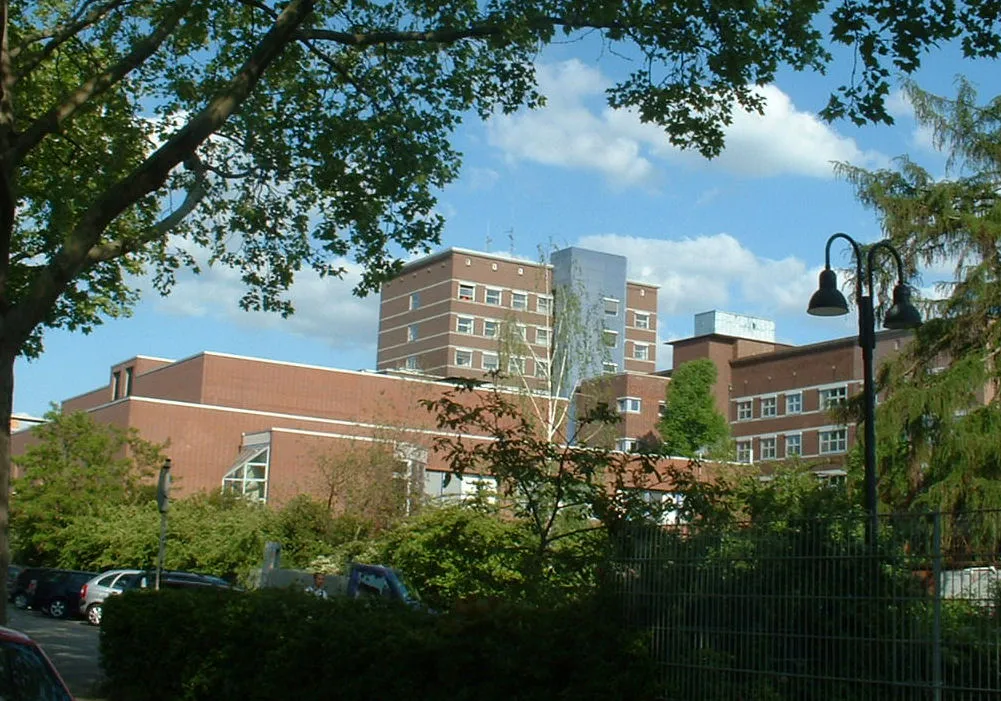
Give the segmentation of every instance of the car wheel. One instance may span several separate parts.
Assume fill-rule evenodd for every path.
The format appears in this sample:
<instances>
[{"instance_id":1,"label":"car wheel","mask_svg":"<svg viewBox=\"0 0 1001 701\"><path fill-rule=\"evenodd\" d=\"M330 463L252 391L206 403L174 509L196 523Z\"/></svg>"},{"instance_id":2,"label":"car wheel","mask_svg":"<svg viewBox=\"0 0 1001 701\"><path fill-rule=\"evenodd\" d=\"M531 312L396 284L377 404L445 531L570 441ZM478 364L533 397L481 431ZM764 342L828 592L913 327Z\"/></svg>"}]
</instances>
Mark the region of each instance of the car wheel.
<instances>
[{"instance_id":1,"label":"car wheel","mask_svg":"<svg viewBox=\"0 0 1001 701\"><path fill-rule=\"evenodd\" d=\"M15 595L13 602L16 608L21 609L27 609L28 605L28 598L26 594L22 592Z\"/></svg>"},{"instance_id":2,"label":"car wheel","mask_svg":"<svg viewBox=\"0 0 1001 701\"><path fill-rule=\"evenodd\" d=\"M69 607L65 599L55 599L49 603L47 613L54 618L66 618L69 614Z\"/></svg>"},{"instance_id":3,"label":"car wheel","mask_svg":"<svg viewBox=\"0 0 1001 701\"><path fill-rule=\"evenodd\" d=\"M89 623L95 626L100 626L102 617L102 606L100 603L90 604L87 610L87 619Z\"/></svg>"}]
</instances>

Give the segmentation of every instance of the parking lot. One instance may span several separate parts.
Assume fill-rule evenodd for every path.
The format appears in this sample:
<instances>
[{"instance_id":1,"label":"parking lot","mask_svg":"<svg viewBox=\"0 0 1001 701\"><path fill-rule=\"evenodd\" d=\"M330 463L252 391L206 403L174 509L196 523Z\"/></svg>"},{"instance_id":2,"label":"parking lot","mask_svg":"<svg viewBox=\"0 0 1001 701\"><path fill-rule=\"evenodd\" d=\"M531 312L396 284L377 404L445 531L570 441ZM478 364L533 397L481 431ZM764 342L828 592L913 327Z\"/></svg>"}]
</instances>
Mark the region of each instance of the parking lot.
<instances>
[{"instance_id":1,"label":"parking lot","mask_svg":"<svg viewBox=\"0 0 1001 701\"><path fill-rule=\"evenodd\" d=\"M16 609L13 605L8 605L8 626L27 634L38 642L49 656L77 699L96 699L101 678L99 663L99 629L79 619L58 620L36 611Z\"/></svg>"}]
</instances>

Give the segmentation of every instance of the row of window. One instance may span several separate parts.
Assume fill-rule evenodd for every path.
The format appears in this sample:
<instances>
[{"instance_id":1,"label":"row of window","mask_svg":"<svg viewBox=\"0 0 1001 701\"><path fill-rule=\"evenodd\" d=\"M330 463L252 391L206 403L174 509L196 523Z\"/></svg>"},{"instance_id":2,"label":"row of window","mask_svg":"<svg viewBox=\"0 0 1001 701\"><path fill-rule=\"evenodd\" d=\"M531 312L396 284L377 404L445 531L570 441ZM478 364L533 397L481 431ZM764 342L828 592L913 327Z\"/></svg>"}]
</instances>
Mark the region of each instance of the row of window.
<instances>
[{"instance_id":1,"label":"row of window","mask_svg":"<svg viewBox=\"0 0 1001 701\"><path fill-rule=\"evenodd\" d=\"M508 297L506 306L504 302L504 290L500 288L485 287L482 299L483 304L500 307L505 306L518 311L529 311L529 293L514 290L506 291ZM459 283L457 291L457 299L461 301L472 302L476 301L476 291L477 285L468 283ZM534 312L542 314L550 314L552 310L552 296L536 294ZM410 310L418 309L420 305L419 292L410 295Z\"/></svg>"},{"instance_id":2,"label":"row of window","mask_svg":"<svg viewBox=\"0 0 1001 701\"><path fill-rule=\"evenodd\" d=\"M820 454L834 454L846 452L848 438L847 427L818 431ZM773 436L758 438L758 460L779 459L778 444L778 437ZM802 455L802 434L789 434L784 436L784 457L793 457ZM755 458L753 454L753 441L749 439L736 441L737 462L752 463Z\"/></svg>"},{"instance_id":3,"label":"row of window","mask_svg":"<svg viewBox=\"0 0 1001 701\"><path fill-rule=\"evenodd\" d=\"M504 322L491 319L482 319L479 325L480 335L487 338L498 338L502 331ZM477 329L476 318L468 316L457 316L455 329L457 333L474 335ZM534 344L548 347L551 339L550 329L546 327L534 327ZM528 328L526 324L510 324L510 329L517 338L528 343ZM412 328L418 325L412 323Z\"/></svg>"},{"instance_id":4,"label":"row of window","mask_svg":"<svg viewBox=\"0 0 1001 701\"><path fill-rule=\"evenodd\" d=\"M833 408L847 400L847 385L819 390L819 406L821 410L828 410ZM803 391L785 393L785 415L798 414L803 412ZM761 397L759 404L760 410L760 418L770 418L778 416L778 409L779 405L777 396ZM754 418L754 401L750 399L736 401L736 421L750 420Z\"/></svg>"}]
</instances>

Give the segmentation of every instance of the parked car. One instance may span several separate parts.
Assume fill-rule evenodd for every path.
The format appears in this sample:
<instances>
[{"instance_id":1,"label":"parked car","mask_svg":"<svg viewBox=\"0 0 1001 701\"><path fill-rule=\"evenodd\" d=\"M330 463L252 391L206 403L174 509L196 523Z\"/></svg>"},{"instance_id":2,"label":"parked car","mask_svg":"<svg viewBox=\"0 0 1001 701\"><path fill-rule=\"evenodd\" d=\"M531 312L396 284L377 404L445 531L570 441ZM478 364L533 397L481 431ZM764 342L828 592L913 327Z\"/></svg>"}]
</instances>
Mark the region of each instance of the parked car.
<instances>
[{"instance_id":1,"label":"parked car","mask_svg":"<svg viewBox=\"0 0 1001 701\"><path fill-rule=\"evenodd\" d=\"M103 614L103 602L110 596L132 589L151 589L155 587L156 577L156 570L120 569L105 572L93 578L82 586L79 599L79 611L93 625L100 626ZM177 571L162 571L161 576L161 588L234 588L230 583L221 578L210 575Z\"/></svg>"},{"instance_id":2,"label":"parked car","mask_svg":"<svg viewBox=\"0 0 1001 701\"><path fill-rule=\"evenodd\" d=\"M103 611L103 603L109 596L121 593L132 586L133 579L143 572L137 569L116 569L101 573L84 583L80 589L78 609L81 615L85 616L90 624L100 626Z\"/></svg>"},{"instance_id":3,"label":"parked car","mask_svg":"<svg viewBox=\"0 0 1001 701\"><path fill-rule=\"evenodd\" d=\"M39 581L50 576L55 570L51 568L29 567L23 569L16 577L13 584L9 589L9 599L18 609L25 609L29 607Z\"/></svg>"},{"instance_id":4,"label":"parked car","mask_svg":"<svg viewBox=\"0 0 1001 701\"><path fill-rule=\"evenodd\" d=\"M8 565L7 578L7 589L8 593L11 591L15 583L17 576L24 570L23 566L12 563Z\"/></svg>"},{"instance_id":5,"label":"parked car","mask_svg":"<svg viewBox=\"0 0 1001 701\"><path fill-rule=\"evenodd\" d=\"M0 699L26 699L45 701L73 701L73 696L49 659L38 645L24 633L0 626Z\"/></svg>"},{"instance_id":6,"label":"parked car","mask_svg":"<svg viewBox=\"0 0 1001 701\"><path fill-rule=\"evenodd\" d=\"M93 577L96 573L87 571L65 570L50 570L47 574L39 578L33 592L29 593L29 607L40 610L56 618L66 618L77 614L79 604L79 596L82 585Z\"/></svg>"}]
</instances>

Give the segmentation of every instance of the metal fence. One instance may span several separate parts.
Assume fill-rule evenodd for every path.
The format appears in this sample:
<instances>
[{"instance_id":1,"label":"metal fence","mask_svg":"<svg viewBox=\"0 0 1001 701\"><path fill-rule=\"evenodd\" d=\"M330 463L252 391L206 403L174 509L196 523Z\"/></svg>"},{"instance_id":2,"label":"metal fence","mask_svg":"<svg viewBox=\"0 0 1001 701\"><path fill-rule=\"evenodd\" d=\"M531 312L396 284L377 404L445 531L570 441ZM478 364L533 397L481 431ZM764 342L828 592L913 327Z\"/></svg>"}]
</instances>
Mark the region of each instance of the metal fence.
<instances>
[{"instance_id":1,"label":"metal fence","mask_svg":"<svg viewBox=\"0 0 1001 701\"><path fill-rule=\"evenodd\" d=\"M648 631L662 677L664 697L673 701L900 700L1001 699L1001 625L998 607L998 545L1001 540L1001 512L883 516L877 546L866 546L864 519L832 519L636 532L624 537L616 580L632 624Z\"/></svg>"}]
</instances>

